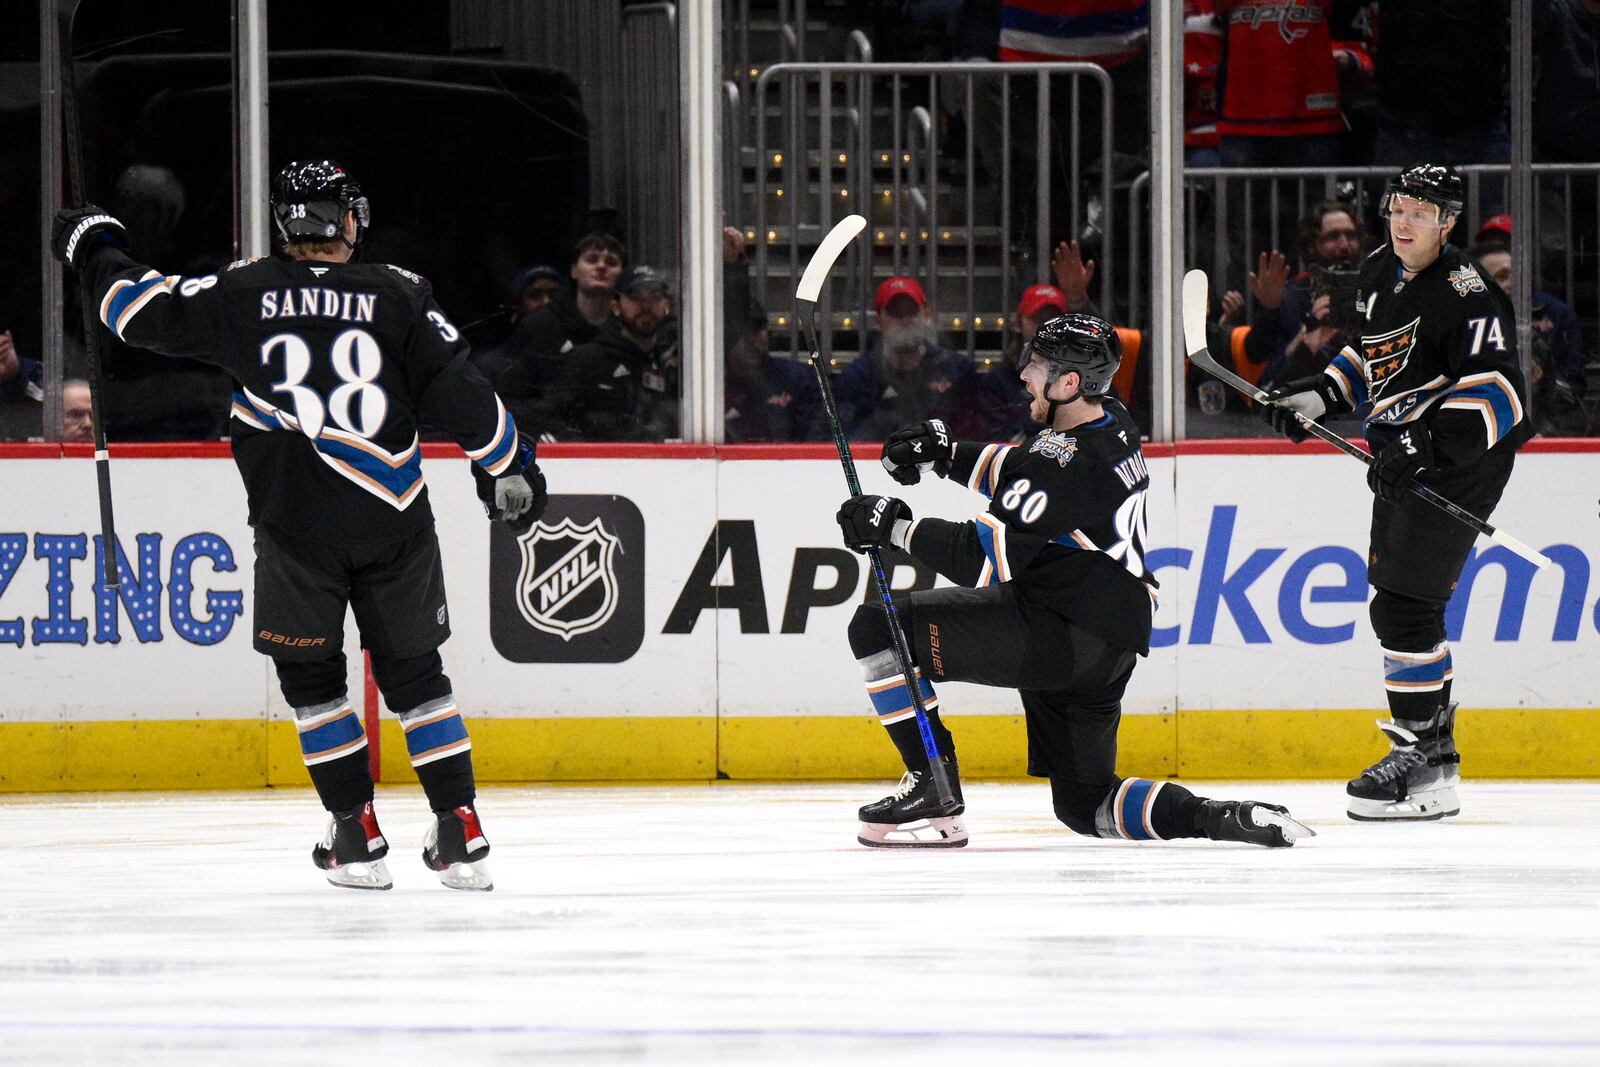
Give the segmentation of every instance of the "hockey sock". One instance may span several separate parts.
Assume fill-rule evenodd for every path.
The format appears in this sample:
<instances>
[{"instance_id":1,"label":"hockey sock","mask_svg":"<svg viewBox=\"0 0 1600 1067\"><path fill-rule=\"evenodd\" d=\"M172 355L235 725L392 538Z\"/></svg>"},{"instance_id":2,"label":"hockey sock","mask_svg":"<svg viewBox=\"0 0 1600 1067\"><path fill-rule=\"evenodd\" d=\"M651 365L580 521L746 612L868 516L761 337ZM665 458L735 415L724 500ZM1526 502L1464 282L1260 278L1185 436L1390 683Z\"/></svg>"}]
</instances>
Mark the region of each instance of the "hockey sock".
<instances>
[{"instance_id":1,"label":"hockey sock","mask_svg":"<svg viewBox=\"0 0 1600 1067\"><path fill-rule=\"evenodd\" d=\"M921 771L928 767L928 757L916 719L915 709L896 656L890 649L860 659L869 696L878 715L908 770ZM938 698L932 686L917 668L914 672L930 727L941 755L953 759L955 755L952 736L942 723L937 710Z\"/></svg>"},{"instance_id":2,"label":"hockey sock","mask_svg":"<svg viewBox=\"0 0 1600 1067\"><path fill-rule=\"evenodd\" d=\"M1392 718L1398 721L1418 722L1432 719L1437 712L1448 705L1453 675L1453 665L1448 643L1441 640L1435 647L1422 651L1399 651L1383 646L1385 687Z\"/></svg>"},{"instance_id":3,"label":"hockey sock","mask_svg":"<svg viewBox=\"0 0 1600 1067\"><path fill-rule=\"evenodd\" d=\"M347 811L373 799L374 786L370 771L367 741L361 720L345 696L332 701L294 709L302 753L313 783L325 808L331 812Z\"/></svg>"},{"instance_id":4,"label":"hockey sock","mask_svg":"<svg viewBox=\"0 0 1600 1067\"><path fill-rule=\"evenodd\" d=\"M1196 826L1201 800L1185 788L1172 782L1158 782L1137 778L1123 779L1108 795L1096 815L1096 831L1100 837L1134 840L1166 840L1204 836Z\"/></svg>"},{"instance_id":5,"label":"hockey sock","mask_svg":"<svg viewBox=\"0 0 1600 1067\"><path fill-rule=\"evenodd\" d=\"M472 803L475 797L475 786L470 753L471 741L452 695L446 695L397 714L403 728L411 761L433 811L444 811Z\"/></svg>"}]
</instances>

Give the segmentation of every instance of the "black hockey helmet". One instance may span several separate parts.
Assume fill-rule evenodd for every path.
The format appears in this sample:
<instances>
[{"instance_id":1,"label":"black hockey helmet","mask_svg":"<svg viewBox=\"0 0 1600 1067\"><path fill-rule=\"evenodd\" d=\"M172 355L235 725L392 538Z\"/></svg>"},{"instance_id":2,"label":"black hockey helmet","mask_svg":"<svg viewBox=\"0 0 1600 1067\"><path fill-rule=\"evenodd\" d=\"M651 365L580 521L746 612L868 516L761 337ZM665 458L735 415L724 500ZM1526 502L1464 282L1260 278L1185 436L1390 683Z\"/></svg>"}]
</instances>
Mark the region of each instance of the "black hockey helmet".
<instances>
[{"instance_id":1,"label":"black hockey helmet","mask_svg":"<svg viewBox=\"0 0 1600 1067\"><path fill-rule=\"evenodd\" d=\"M1380 204L1380 216L1389 217L1392 198L1398 194L1435 204L1440 208L1441 222L1445 214L1459 215L1464 206L1465 192L1463 180L1451 166L1439 164L1414 164L1389 181Z\"/></svg>"},{"instance_id":2,"label":"black hockey helmet","mask_svg":"<svg viewBox=\"0 0 1600 1067\"><path fill-rule=\"evenodd\" d=\"M1122 359L1120 340L1113 326L1101 317L1080 313L1068 313L1043 324L1023 351L1024 366L1035 353L1050 365L1049 385L1068 371L1076 371L1080 376L1079 396L1100 397L1110 393L1113 377Z\"/></svg>"},{"instance_id":3,"label":"black hockey helmet","mask_svg":"<svg viewBox=\"0 0 1600 1067\"><path fill-rule=\"evenodd\" d=\"M370 207L356 180L335 160L293 161L281 169L274 180L271 201L274 221L284 241L325 241L337 238L343 240L343 220L345 212L353 212L357 223L356 241L350 247L358 246L370 222Z\"/></svg>"}]
</instances>

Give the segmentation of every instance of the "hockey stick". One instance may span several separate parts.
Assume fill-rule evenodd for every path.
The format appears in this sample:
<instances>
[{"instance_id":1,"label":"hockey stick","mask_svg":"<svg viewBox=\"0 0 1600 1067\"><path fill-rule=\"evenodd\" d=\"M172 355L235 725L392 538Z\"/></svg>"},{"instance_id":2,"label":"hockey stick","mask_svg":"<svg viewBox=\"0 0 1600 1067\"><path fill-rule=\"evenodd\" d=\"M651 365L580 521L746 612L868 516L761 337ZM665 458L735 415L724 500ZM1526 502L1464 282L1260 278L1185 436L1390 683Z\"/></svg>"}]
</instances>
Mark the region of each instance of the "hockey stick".
<instances>
[{"instance_id":1,"label":"hockey stick","mask_svg":"<svg viewBox=\"0 0 1600 1067\"><path fill-rule=\"evenodd\" d=\"M1182 294L1183 326L1187 353L1190 360L1216 378L1259 403L1268 403L1265 393L1218 363L1208 351L1205 325L1208 306L1208 280L1204 271L1196 269L1185 274ZM1550 565L1550 559L1512 536L1479 519L1413 479L1407 483L1406 488L1458 521L1484 535L1542 569ZM1299 412L1293 412L1294 416L1306 431L1370 466L1373 461L1368 453Z\"/></svg>"},{"instance_id":2,"label":"hockey stick","mask_svg":"<svg viewBox=\"0 0 1600 1067\"><path fill-rule=\"evenodd\" d=\"M816 375L837 450L850 494L858 497L862 492L853 459L832 391L828 371L823 365L815 330L815 309L823 282L842 251L866 227L866 221L861 215L849 215L836 224L821 242L804 271L796 292L797 310L803 318L811 365ZM930 775L941 803L947 806L953 803L954 797L926 712L907 639L902 629L878 550L869 548L866 552L887 619L899 667L911 697L915 719L930 766Z\"/></svg>"},{"instance_id":3,"label":"hockey stick","mask_svg":"<svg viewBox=\"0 0 1600 1067\"><path fill-rule=\"evenodd\" d=\"M91 398L91 421L102 536L105 589L116 590L120 584L120 569L118 564L108 455L102 408L103 381L100 342L92 296L83 279L79 277L79 292ZM58 9L59 41L69 184L73 202L81 207L85 202L82 155L78 115L72 31L79 0L61 0Z\"/></svg>"}]
</instances>

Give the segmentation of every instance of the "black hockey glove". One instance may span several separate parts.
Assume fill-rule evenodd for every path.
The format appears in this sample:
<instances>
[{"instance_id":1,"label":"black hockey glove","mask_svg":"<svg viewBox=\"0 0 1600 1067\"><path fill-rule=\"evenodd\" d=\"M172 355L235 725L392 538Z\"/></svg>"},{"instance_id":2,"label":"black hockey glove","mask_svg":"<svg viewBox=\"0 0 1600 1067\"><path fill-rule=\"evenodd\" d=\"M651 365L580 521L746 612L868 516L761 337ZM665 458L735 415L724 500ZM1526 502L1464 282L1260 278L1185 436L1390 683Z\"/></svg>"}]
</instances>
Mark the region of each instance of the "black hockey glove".
<instances>
[{"instance_id":1,"label":"black hockey glove","mask_svg":"<svg viewBox=\"0 0 1600 1067\"><path fill-rule=\"evenodd\" d=\"M1426 427L1419 424L1411 426L1377 452L1368 470L1367 480L1370 488L1382 500L1393 502L1402 497L1416 473L1434 465L1434 450L1430 434Z\"/></svg>"},{"instance_id":2,"label":"black hockey glove","mask_svg":"<svg viewBox=\"0 0 1600 1067\"><path fill-rule=\"evenodd\" d=\"M526 435L519 435L517 455L507 472L495 478L474 462L472 467L477 493L490 521L502 521L517 535L527 532L546 510L549 501L545 479L536 462L534 440Z\"/></svg>"},{"instance_id":3,"label":"black hockey glove","mask_svg":"<svg viewBox=\"0 0 1600 1067\"><path fill-rule=\"evenodd\" d=\"M1316 422L1331 414L1341 414L1351 410L1331 380L1324 374L1317 375L1288 382L1267 392L1265 402L1257 405L1256 410L1275 430L1298 444L1310 435L1293 413L1297 412Z\"/></svg>"},{"instance_id":4,"label":"black hockey glove","mask_svg":"<svg viewBox=\"0 0 1600 1067\"><path fill-rule=\"evenodd\" d=\"M893 479L903 485L913 485L919 482L922 475L931 471L942 478L947 474L953 455L954 443L945 424L939 420L928 420L918 424L896 430L885 440L882 456L882 464Z\"/></svg>"},{"instance_id":5,"label":"black hockey glove","mask_svg":"<svg viewBox=\"0 0 1600 1067\"><path fill-rule=\"evenodd\" d=\"M82 208L63 208L57 212L52 229L52 250L55 258L75 270L81 269L90 254L104 243L119 248L126 248L128 243L127 231L120 221L96 206L87 205Z\"/></svg>"},{"instance_id":6,"label":"black hockey glove","mask_svg":"<svg viewBox=\"0 0 1600 1067\"><path fill-rule=\"evenodd\" d=\"M872 548L883 549L892 546L892 539L896 520L912 520L912 510L902 501L896 498L870 495L859 495L849 499L842 504L836 516L846 546L860 553Z\"/></svg>"}]
</instances>

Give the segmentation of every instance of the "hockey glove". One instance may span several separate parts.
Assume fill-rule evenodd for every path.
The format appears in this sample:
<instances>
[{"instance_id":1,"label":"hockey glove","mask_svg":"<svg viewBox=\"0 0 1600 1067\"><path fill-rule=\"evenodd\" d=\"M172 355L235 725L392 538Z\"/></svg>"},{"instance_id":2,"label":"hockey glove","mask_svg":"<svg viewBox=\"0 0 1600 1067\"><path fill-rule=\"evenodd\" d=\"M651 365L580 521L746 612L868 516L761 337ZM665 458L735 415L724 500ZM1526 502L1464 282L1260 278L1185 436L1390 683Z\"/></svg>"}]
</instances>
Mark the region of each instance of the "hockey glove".
<instances>
[{"instance_id":1,"label":"hockey glove","mask_svg":"<svg viewBox=\"0 0 1600 1067\"><path fill-rule=\"evenodd\" d=\"M1415 474L1434 465L1434 449L1428 429L1420 424L1408 427L1397 437L1377 452L1368 470L1367 480L1369 486L1378 497L1389 502L1394 502L1403 496Z\"/></svg>"},{"instance_id":2,"label":"hockey glove","mask_svg":"<svg viewBox=\"0 0 1600 1067\"><path fill-rule=\"evenodd\" d=\"M841 529L846 546L858 552L892 547L896 520L910 521L913 513L904 502L896 498L870 495L858 495L842 503L836 517Z\"/></svg>"},{"instance_id":3,"label":"hockey glove","mask_svg":"<svg viewBox=\"0 0 1600 1067\"><path fill-rule=\"evenodd\" d=\"M1277 431L1297 443L1303 441L1310 435L1294 414L1298 413L1313 421L1317 421L1330 414L1341 414L1351 409L1330 379L1324 373L1286 383L1267 392L1264 403L1257 406L1257 411Z\"/></svg>"},{"instance_id":4,"label":"hockey glove","mask_svg":"<svg viewBox=\"0 0 1600 1067\"><path fill-rule=\"evenodd\" d=\"M953 454L954 443L944 423L939 420L929 420L894 431L886 440L883 448L882 463L889 475L901 485L913 485L919 482L922 475L931 471L941 477L947 474Z\"/></svg>"},{"instance_id":5,"label":"hockey glove","mask_svg":"<svg viewBox=\"0 0 1600 1067\"><path fill-rule=\"evenodd\" d=\"M103 244L126 249L128 242L127 231L121 222L98 207L87 205L82 208L63 208L57 212L52 230L52 252L58 260L74 270L79 270L91 254Z\"/></svg>"},{"instance_id":6,"label":"hockey glove","mask_svg":"<svg viewBox=\"0 0 1600 1067\"><path fill-rule=\"evenodd\" d=\"M476 464L471 465L477 492L490 521L502 521L517 535L527 532L545 511L549 501L545 479L536 462L534 441L526 435L519 435L517 456L506 473L496 477L489 474Z\"/></svg>"}]
</instances>

